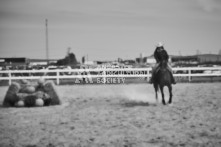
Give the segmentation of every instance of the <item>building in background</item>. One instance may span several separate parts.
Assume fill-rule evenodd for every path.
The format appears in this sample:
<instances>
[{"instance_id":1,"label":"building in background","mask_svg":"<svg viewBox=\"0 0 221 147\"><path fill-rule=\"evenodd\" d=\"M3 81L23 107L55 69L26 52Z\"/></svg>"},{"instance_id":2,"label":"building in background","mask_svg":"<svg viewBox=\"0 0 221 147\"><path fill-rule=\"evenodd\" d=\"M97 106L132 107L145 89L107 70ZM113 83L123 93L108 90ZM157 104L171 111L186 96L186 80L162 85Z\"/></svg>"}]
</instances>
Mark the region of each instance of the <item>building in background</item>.
<instances>
[{"instance_id":1,"label":"building in background","mask_svg":"<svg viewBox=\"0 0 221 147\"><path fill-rule=\"evenodd\" d=\"M44 59L29 59L29 66L48 66L48 64L51 65L52 64L56 64L57 62L57 60L53 59L48 59L50 60Z\"/></svg>"},{"instance_id":2,"label":"building in background","mask_svg":"<svg viewBox=\"0 0 221 147\"><path fill-rule=\"evenodd\" d=\"M4 68L7 69L11 68L15 69L18 68L22 68L26 67L29 63L29 59L27 58L22 57L18 58L0 58L0 65L4 70Z\"/></svg>"},{"instance_id":3,"label":"building in background","mask_svg":"<svg viewBox=\"0 0 221 147\"><path fill-rule=\"evenodd\" d=\"M195 66L205 64L217 64L221 65L221 55L215 54L201 54L201 55L185 56L172 56L172 62L174 66Z\"/></svg>"},{"instance_id":4,"label":"building in background","mask_svg":"<svg viewBox=\"0 0 221 147\"><path fill-rule=\"evenodd\" d=\"M221 55L213 54L203 54L201 55L197 55L197 56L199 63L221 63Z\"/></svg>"},{"instance_id":5,"label":"building in background","mask_svg":"<svg viewBox=\"0 0 221 147\"><path fill-rule=\"evenodd\" d=\"M52 65L57 63L57 60L55 59L49 59L51 60L43 59L31 59L23 57L18 57L20 58L0 58L0 65L1 69L29 69L31 67L42 66L46 67L44 66Z\"/></svg>"}]
</instances>

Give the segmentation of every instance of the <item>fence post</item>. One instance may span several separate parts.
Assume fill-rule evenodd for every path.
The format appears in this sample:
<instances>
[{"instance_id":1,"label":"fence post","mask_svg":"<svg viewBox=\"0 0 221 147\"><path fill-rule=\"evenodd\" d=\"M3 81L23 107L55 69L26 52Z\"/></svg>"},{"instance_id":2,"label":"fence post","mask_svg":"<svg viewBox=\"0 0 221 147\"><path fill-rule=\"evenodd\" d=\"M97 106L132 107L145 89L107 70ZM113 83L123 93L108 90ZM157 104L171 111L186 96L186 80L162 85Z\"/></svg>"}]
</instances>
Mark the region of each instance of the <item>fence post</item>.
<instances>
[{"instance_id":1,"label":"fence post","mask_svg":"<svg viewBox=\"0 0 221 147\"><path fill-rule=\"evenodd\" d=\"M9 77L9 85L11 85L12 81L11 77L12 77L10 69L8 73Z\"/></svg>"},{"instance_id":2,"label":"fence post","mask_svg":"<svg viewBox=\"0 0 221 147\"><path fill-rule=\"evenodd\" d=\"M191 81L191 69L189 69L188 71L188 75L190 75L188 77L190 83Z\"/></svg>"},{"instance_id":3,"label":"fence post","mask_svg":"<svg viewBox=\"0 0 221 147\"><path fill-rule=\"evenodd\" d=\"M103 73L103 82L105 85L106 81L106 70L104 70ZM105 69L106 69L106 68L105 67Z\"/></svg>"},{"instance_id":4,"label":"fence post","mask_svg":"<svg viewBox=\"0 0 221 147\"><path fill-rule=\"evenodd\" d=\"M149 81L150 77L149 75L150 73L149 69L147 69L147 83Z\"/></svg>"},{"instance_id":5,"label":"fence post","mask_svg":"<svg viewBox=\"0 0 221 147\"><path fill-rule=\"evenodd\" d=\"M56 79L57 85L59 85L59 75L60 77L59 71L55 72L58 74L56 74L57 78Z\"/></svg>"}]
</instances>

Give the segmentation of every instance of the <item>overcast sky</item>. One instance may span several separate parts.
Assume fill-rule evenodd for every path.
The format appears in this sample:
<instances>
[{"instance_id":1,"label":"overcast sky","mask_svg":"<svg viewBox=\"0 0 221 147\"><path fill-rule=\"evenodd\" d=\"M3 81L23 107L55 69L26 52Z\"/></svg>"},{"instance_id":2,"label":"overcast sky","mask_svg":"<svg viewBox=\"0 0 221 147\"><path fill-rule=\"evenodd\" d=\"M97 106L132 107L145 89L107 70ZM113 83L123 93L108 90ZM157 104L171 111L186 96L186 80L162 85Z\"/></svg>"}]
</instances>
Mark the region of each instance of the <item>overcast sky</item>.
<instances>
[{"instance_id":1,"label":"overcast sky","mask_svg":"<svg viewBox=\"0 0 221 147\"><path fill-rule=\"evenodd\" d=\"M171 55L187 55L196 54L196 49L203 53L212 53L217 54L221 48L221 0L0 0L0 57L17 57L40 58L46 58L45 35L45 19L48 18L49 32L49 58L54 59L58 59L63 58L66 54L68 47L71 47L71 52L75 53L76 57L80 61L82 56L88 55L89 60L113 60L119 57L126 59L133 59L137 57L142 53L148 56L152 54L158 42L163 42L167 51Z\"/></svg>"}]
</instances>

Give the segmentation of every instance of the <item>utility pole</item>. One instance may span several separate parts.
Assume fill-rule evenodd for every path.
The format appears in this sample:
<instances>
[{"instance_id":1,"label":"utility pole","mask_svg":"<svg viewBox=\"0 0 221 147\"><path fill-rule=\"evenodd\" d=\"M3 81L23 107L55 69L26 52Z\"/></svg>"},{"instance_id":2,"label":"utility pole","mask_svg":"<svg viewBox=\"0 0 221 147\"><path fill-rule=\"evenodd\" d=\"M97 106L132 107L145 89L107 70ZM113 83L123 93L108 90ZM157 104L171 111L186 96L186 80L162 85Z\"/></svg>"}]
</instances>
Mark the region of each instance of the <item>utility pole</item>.
<instances>
[{"instance_id":1,"label":"utility pole","mask_svg":"<svg viewBox=\"0 0 221 147\"><path fill-rule=\"evenodd\" d=\"M45 22L46 28L46 33L45 31L46 35L45 33L46 37L46 53L47 65L49 65L49 53L48 40L48 21L46 18Z\"/></svg>"}]
</instances>

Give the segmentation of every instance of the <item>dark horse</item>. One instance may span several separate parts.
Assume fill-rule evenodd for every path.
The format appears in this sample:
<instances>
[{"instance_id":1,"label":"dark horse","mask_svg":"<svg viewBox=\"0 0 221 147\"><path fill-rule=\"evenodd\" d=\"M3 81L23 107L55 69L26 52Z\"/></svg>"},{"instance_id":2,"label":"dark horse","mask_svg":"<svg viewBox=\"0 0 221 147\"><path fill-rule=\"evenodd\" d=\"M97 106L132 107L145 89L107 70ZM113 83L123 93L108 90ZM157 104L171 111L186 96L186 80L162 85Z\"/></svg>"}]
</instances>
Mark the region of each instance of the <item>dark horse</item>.
<instances>
[{"instance_id":1,"label":"dark horse","mask_svg":"<svg viewBox=\"0 0 221 147\"><path fill-rule=\"evenodd\" d=\"M173 103L172 102L172 81L171 74L167 67L168 65L167 66L167 62L166 60L162 60L159 64L159 65L158 69L159 68L156 72L155 78L153 82L153 83L155 90L156 98L158 101L158 95L157 93L159 89L159 87L162 95L162 102L165 106L166 103L164 97L164 90L163 92L164 86L167 86L169 91L169 104Z\"/></svg>"}]
</instances>

